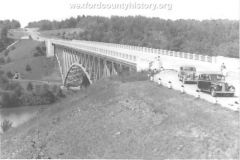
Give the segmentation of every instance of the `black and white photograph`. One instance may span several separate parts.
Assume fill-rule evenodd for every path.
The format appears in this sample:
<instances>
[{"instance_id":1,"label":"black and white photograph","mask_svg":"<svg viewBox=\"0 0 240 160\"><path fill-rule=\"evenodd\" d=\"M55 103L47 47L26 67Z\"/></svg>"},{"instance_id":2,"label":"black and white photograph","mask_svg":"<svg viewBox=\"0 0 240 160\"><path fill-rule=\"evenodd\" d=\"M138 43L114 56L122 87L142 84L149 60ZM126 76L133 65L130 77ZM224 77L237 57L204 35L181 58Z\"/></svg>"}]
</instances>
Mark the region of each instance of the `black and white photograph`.
<instances>
[{"instance_id":1,"label":"black and white photograph","mask_svg":"<svg viewBox=\"0 0 240 160\"><path fill-rule=\"evenodd\" d=\"M0 159L86 159L109 160L215 160L219 159L228 160L240 159L240 117L239 113L240 91L239 31L240 1L236 0L59 0L0 0L0 155Z\"/></svg>"}]
</instances>

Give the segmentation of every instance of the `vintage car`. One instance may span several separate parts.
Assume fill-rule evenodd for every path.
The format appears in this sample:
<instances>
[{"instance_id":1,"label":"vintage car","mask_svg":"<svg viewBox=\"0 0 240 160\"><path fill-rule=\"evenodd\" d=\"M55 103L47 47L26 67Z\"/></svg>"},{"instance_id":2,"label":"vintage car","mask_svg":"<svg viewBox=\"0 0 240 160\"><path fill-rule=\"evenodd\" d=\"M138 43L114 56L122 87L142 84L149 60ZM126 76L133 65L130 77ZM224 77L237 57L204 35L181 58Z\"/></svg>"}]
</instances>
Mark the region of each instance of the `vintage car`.
<instances>
[{"instance_id":1,"label":"vintage car","mask_svg":"<svg viewBox=\"0 0 240 160\"><path fill-rule=\"evenodd\" d=\"M185 84L187 82L196 82L196 77L197 79L196 72L196 68L193 66L188 66L184 65L186 66L180 66L180 69L178 75L179 81L181 81Z\"/></svg>"},{"instance_id":2,"label":"vintage car","mask_svg":"<svg viewBox=\"0 0 240 160\"><path fill-rule=\"evenodd\" d=\"M197 82L197 86L200 91L205 91L210 92L213 97L217 96L217 94L221 94L226 95L233 97L235 92L235 88L234 86L229 84L226 82L225 81L225 76L220 73L216 72L209 72L207 73L203 73L199 74Z\"/></svg>"}]
</instances>

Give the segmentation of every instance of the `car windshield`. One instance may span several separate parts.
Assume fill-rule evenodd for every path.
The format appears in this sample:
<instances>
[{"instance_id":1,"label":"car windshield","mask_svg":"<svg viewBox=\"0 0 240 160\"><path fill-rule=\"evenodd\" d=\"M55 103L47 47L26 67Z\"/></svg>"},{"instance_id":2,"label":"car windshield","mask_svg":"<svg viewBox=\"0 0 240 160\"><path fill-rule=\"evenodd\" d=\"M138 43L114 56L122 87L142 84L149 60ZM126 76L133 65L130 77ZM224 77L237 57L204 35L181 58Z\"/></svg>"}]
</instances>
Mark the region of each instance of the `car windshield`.
<instances>
[{"instance_id":1,"label":"car windshield","mask_svg":"<svg viewBox=\"0 0 240 160\"><path fill-rule=\"evenodd\" d=\"M226 78L222 75L214 74L210 75L209 75L212 81L213 79L213 81L220 80L224 80Z\"/></svg>"},{"instance_id":2,"label":"car windshield","mask_svg":"<svg viewBox=\"0 0 240 160\"><path fill-rule=\"evenodd\" d=\"M183 70L188 71L195 71L195 68L186 68Z\"/></svg>"}]
</instances>

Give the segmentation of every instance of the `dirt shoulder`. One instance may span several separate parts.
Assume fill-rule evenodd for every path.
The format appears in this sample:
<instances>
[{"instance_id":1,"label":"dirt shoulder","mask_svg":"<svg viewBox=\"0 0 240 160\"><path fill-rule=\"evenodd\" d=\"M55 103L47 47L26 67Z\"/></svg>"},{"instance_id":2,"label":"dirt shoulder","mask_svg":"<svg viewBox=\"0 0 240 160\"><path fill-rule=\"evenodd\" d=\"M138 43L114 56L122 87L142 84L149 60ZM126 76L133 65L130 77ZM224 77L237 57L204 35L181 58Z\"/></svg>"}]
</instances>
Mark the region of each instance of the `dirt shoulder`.
<instances>
[{"instance_id":1,"label":"dirt shoulder","mask_svg":"<svg viewBox=\"0 0 240 160\"><path fill-rule=\"evenodd\" d=\"M163 159L167 158L171 159L175 158L180 159L222 159L239 158L239 122L238 113L208 102L203 100L196 100L195 97L162 87L157 86L157 84L146 81L139 82L123 83L112 81L95 83L88 89L70 96L61 102L50 107L45 110L36 118L18 128L12 130L1 137L1 158L68 158L70 159L75 158L122 158Z\"/></svg>"}]
</instances>

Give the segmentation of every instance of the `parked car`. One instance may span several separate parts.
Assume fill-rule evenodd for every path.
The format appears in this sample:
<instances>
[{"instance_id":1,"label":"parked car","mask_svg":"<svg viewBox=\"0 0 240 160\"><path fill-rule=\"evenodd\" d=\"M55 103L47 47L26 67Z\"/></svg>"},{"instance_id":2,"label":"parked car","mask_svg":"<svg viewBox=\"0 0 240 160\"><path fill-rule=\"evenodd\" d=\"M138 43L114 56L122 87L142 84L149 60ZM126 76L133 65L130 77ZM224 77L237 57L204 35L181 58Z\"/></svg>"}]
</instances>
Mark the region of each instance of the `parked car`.
<instances>
[{"instance_id":1,"label":"parked car","mask_svg":"<svg viewBox=\"0 0 240 160\"><path fill-rule=\"evenodd\" d=\"M234 86L229 84L226 82L225 81L225 76L220 73L216 72L210 72L206 73L203 73L199 74L198 80L197 82L197 86L200 91L205 91L210 92L213 97L217 96L217 94L221 94L226 95L233 97L235 92L235 88Z\"/></svg>"},{"instance_id":2,"label":"parked car","mask_svg":"<svg viewBox=\"0 0 240 160\"><path fill-rule=\"evenodd\" d=\"M180 66L179 74L178 75L179 81L181 81L185 84L187 82L196 82L197 78L196 73L196 68L193 66L188 66L184 65L186 66Z\"/></svg>"}]
</instances>

